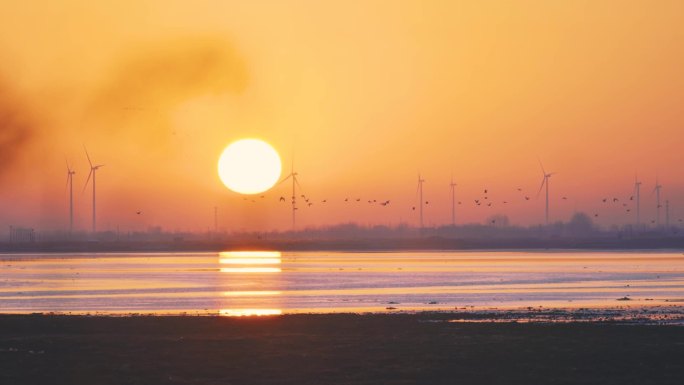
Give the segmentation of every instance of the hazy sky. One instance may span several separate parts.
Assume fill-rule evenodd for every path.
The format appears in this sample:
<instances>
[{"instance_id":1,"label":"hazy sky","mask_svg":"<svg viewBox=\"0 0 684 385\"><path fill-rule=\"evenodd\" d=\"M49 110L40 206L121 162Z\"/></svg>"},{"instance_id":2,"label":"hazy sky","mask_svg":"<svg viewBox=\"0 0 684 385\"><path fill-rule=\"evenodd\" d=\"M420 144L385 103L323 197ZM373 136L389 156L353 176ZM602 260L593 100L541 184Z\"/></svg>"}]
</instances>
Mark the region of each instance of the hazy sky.
<instances>
[{"instance_id":1,"label":"hazy sky","mask_svg":"<svg viewBox=\"0 0 684 385\"><path fill-rule=\"evenodd\" d=\"M219 206L220 227L228 229L288 229L290 222L289 205L277 202L290 186L281 185L253 203L226 189L217 177L216 162L225 145L246 135L262 138L279 150L288 170L293 151L304 193L318 203L298 211L301 226L353 221L365 224L416 223L416 182L418 171L425 177L426 224L450 222L449 180L452 174L457 184L459 222L482 222L491 214L507 214L513 223L530 224L543 222L543 199L535 199L541 178L538 157L554 175L551 179L551 220L566 220L575 209L598 214L603 225L634 221L621 205L603 205L601 198L615 196L628 201L636 172L642 181L642 210L645 221L655 217L654 186L657 174L672 208L672 220L684 216L684 170L681 166L684 141L684 2L680 1L264 1L133 1L109 2L75 1L2 1L0 11L0 224L55 229L68 226L65 156L74 167L75 212L79 229L90 227L90 190L82 193L89 167L82 146L86 144L95 162L105 164L97 178L99 228L130 230L158 224L168 229L203 230L213 226L213 206ZM345 197L392 201L388 206L343 203ZM472 200L481 198L486 187L493 207L476 207Z\"/></svg>"}]
</instances>

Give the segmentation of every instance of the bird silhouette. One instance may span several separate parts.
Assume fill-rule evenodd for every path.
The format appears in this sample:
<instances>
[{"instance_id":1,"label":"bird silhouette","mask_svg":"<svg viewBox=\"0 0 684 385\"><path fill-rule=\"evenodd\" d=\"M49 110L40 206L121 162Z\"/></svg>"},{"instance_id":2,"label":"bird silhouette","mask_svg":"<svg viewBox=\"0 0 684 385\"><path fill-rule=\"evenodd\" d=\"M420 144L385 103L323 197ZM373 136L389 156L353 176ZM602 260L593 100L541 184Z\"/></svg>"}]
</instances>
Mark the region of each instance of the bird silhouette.
<instances>
[{"instance_id":1,"label":"bird silhouette","mask_svg":"<svg viewBox=\"0 0 684 385\"><path fill-rule=\"evenodd\" d=\"M414 210L416 209L415 206L414 207L413 205L412 210L416 211Z\"/></svg>"},{"instance_id":2,"label":"bird silhouette","mask_svg":"<svg viewBox=\"0 0 684 385\"><path fill-rule=\"evenodd\" d=\"M562 198L563 200L567 200L567 197L563 196Z\"/></svg>"},{"instance_id":3,"label":"bird silhouette","mask_svg":"<svg viewBox=\"0 0 684 385\"><path fill-rule=\"evenodd\" d=\"M137 216L138 215L142 214L142 211L136 211Z\"/></svg>"},{"instance_id":4,"label":"bird silhouette","mask_svg":"<svg viewBox=\"0 0 684 385\"><path fill-rule=\"evenodd\" d=\"M525 200L529 200L530 198L527 196L525 196Z\"/></svg>"}]
</instances>

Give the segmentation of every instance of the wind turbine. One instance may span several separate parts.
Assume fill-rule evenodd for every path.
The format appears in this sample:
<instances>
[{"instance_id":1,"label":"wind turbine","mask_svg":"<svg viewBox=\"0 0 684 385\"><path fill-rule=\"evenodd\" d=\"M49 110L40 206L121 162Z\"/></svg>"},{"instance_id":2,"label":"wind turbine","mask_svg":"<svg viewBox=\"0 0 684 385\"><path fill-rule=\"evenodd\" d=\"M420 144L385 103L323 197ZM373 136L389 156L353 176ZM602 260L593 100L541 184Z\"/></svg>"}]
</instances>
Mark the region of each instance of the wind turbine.
<instances>
[{"instance_id":1,"label":"wind turbine","mask_svg":"<svg viewBox=\"0 0 684 385\"><path fill-rule=\"evenodd\" d=\"M660 211L661 207L660 198L660 191L663 186L659 184L658 178L656 178L656 183L655 187L653 191L654 192L656 193L657 206L656 219L656 224L659 228L660 224Z\"/></svg>"},{"instance_id":2,"label":"wind turbine","mask_svg":"<svg viewBox=\"0 0 684 385\"><path fill-rule=\"evenodd\" d=\"M453 180L453 176L452 176L450 184L451 193L452 207L452 226L455 226L455 188L457 185Z\"/></svg>"},{"instance_id":3,"label":"wind turbine","mask_svg":"<svg viewBox=\"0 0 684 385\"><path fill-rule=\"evenodd\" d=\"M423 221L423 203L424 205L423 196L423 184L426 180L422 179L420 173L418 175L418 183L417 192L419 195L419 207L420 223L420 227L422 230L424 226Z\"/></svg>"},{"instance_id":4,"label":"wind turbine","mask_svg":"<svg viewBox=\"0 0 684 385\"><path fill-rule=\"evenodd\" d=\"M298 173L294 171L294 160L292 160L291 168L291 172L286 177L281 180L278 184L279 185L291 178L292 180L292 198L291 202L292 206L292 230L295 230L296 219L295 214L297 209L296 204L296 189L297 185L301 190L301 186L298 181L297 177Z\"/></svg>"},{"instance_id":5,"label":"wind turbine","mask_svg":"<svg viewBox=\"0 0 684 385\"><path fill-rule=\"evenodd\" d=\"M636 220L637 228L640 224L640 187L642 183L638 180L637 176L635 174L634 194L635 192L636 202Z\"/></svg>"},{"instance_id":6,"label":"wind turbine","mask_svg":"<svg viewBox=\"0 0 684 385\"><path fill-rule=\"evenodd\" d=\"M84 192L92 175L93 198L92 209L92 233L95 234L96 230L96 172L99 168L104 166L103 164L93 165L86 148L84 145L84 149L90 166L90 172L83 190Z\"/></svg>"},{"instance_id":7,"label":"wind turbine","mask_svg":"<svg viewBox=\"0 0 684 385\"><path fill-rule=\"evenodd\" d=\"M76 173L70 167L68 160L66 160L67 172L67 185L69 188L69 221L70 219L69 233L71 234L73 230L73 175Z\"/></svg>"},{"instance_id":8,"label":"wind turbine","mask_svg":"<svg viewBox=\"0 0 684 385\"><path fill-rule=\"evenodd\" d=\"M546 195L545 208L545 224L548 225L549 221L549 181L550 177L557 173L546 173L546 172L541 161L539 159L540 166L542 170L543 176L542 182L539 190L537 195L538 197L543 187L546 186L545 197Z\"/></svg>"}]
</instances>

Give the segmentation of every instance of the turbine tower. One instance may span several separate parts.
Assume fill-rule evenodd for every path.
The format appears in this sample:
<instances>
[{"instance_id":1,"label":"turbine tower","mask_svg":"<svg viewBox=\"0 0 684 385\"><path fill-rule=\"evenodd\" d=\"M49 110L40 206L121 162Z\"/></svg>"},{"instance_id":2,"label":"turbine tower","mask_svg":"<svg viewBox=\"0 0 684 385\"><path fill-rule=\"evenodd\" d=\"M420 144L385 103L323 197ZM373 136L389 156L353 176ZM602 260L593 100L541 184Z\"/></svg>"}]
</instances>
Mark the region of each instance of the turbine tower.
<instances>
[{"instance_id":1,"label":"turbine tower","mask_svg":"<svg viewBox=\"0 0 684 385\"><path fill-rule=\"evenodd\" d=\"M93 190L92 205L92 233L95 234L96 232L96 172L99 168L104 166L103 164L93 165L86 148L84 145L84 149L90 166L90 172L83 190L84 192L92 175L92 186Z\"/></svg>"},{"instance_id":2,"label":"turbine tower","mask_svg":"<svg viewBox=\"0 0 684 385\"><path fill-rule=\"evenodd\" d=\"M420 223L420 227L422 230L424 226L423 219L423 207L424 203L423 198L423 184L426 180L422 179L420 174L419 172L418 179L418 184L417 191L419 195L419 207Z\"/></svg>"},{"instance_id":3,"label":"turbine tower","mask_svg":"<svg viewBox=\"0 0 684 385\"><path fill-rule=\"evenodd\" d=\"M546 172L541 161L539 161L541 169L543 174L543 178L537 196L538 197L541 192L542 188L546 187L545 196L545 224L548 225L549 223L549 178L556 173L546 173Z\"/></svg>"},{"instance_id":4,"label":"turbine tower","mask_svg":"<svg viewBox=\"0 0 684 385\"><path fill-rule=\"evenodd\" d=\"M69 233L71 234L73 230L73 176L76 172L71 169L67 159L66 163L67 169L67 185L69 188Z\"/></svg>"},{"instance_id":5,"label":"turbine tower","mask_svg":"<svg viewBox=\"0 0 684 385\"><path fill-rule=\"evenodd\" d=\"M640 224L640 187L642 183L640 182L636 176L635 175L634 193L636 197L636 220L637 228Z\"/></svg>"},{"instance_id":6,"label":"turbine tower","mask_svg":"<svg viewBox=\"0 0 684 385\"><path fill-rule=\"evenodd\" d=\"M670 224L670 209L669 200L666 200L665 205L665 224L666 228L669 228Z\"/></svg>"},{"instance_id":7,"label":"turbine tower","mask_svg":"<svg viewBox=\"0 0 684 385\"><path fill-rule=\"evenodd\" d=\"M660 211L661 207L660 198L660 192L662 187L663 186L659 184L658 178L657 177L655 187L653 191L654 192L656 193L656 201L657 205L656 218L656 224L659 228L660 224Z\"/></svg>"},{"instance_id":8,"label":"turbine tower","mask_svg":"<svg viewBox=\"0 0 684 385\"><path fill-rule=\"evenodd\" d=\"M455 226L455 188L457 185L453 180L453 176L452 176L450 184L452 205L452 226Z\"/></svg>"},{"instance_id":9,"label":"turbine tower","mask_svg":"<svg viewBox=\"0 0 684 385\"><path fill-rule=\"evenodd\" d=\"M296 204L296 187L299 187L301 190L301 187L297 179L298 173L294 171L294 161L292 161L290 173L277 184L279 185L291 178L292 180L292 197L291 201L292 207L292 229L294 232L296 223L296 218L295 214L297 209Z\"/></svg>"}]
</instances>

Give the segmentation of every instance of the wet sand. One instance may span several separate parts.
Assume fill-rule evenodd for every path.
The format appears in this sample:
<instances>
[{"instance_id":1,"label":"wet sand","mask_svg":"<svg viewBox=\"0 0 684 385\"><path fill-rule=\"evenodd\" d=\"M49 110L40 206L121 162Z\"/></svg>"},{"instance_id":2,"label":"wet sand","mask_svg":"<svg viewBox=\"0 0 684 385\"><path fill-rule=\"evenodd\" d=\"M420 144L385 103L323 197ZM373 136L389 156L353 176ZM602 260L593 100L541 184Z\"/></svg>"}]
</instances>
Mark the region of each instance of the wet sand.
<instances>
[{"instance_id":1,"label":"wet sand","mask_svg":"<svg viewBox=\"0 0 684 385\"><path fill-rule=\"evenodd\" d=\"M684 376L684 327L619 321L601 322L571 322L541 323L499 322L490 314L419 313L362 315L342 314L231 318L219 317L105 317L30 315L0 315L0 384L242 384L600 384L679 384Z\"/></svg>"}]
</instances>

